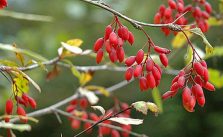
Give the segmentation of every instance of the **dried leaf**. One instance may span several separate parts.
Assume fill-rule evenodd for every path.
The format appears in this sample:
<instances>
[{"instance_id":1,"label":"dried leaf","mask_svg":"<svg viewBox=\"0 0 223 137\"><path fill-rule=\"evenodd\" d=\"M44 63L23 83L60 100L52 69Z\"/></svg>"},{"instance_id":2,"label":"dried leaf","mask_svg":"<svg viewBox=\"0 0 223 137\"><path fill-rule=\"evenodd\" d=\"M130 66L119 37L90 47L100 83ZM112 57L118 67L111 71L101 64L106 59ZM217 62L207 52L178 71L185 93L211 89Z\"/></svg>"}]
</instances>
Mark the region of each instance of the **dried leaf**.
<instances>
[{"instance_id":1,"label":"dried leaf","mask_svg":"<svg viewBox=\"0 0 223 137\"><path fill-rule=\"evenodd\" d=\"M150 111L154 113L158 113L159 111L159 110L156 104L155 104L151 102L147 102L147 106Z\"/></svg>"},{"instance_id":2,"label":"dried leaf","mask_svg":"<svg viewBox=\"0 0 223 137\"><path fill-rule=\"evenodd\" d=\"M60 73L60 69L56 64L53 68L53 70L49 72L48 73L46 77L47 80L51 80L58 76Z\"/></svg>"},{"instance_id":3,"label":"dried leaf","mask_svg":"<svg viewBox=\"0 0 223 137\"><path fill-rule=\"evenodd\" d=\"M112 121L125 125L139 125L143 123L143 120L141 119L137 119L122 117L113 117L115 118L111 118L108 120Z\"/></svg>"},{"instance_id":4,"label":"dried leaf","mask_svg":"<svg viewBox=\"0 0 223 137\"><path fill-rule=\"evenodd\" d=\"M141 112L145 115L147 115L148 110L147 103L143 101L139 101L132 104L132 105L137 111Z\"/></svg>"},{"instance_id":5,"label":"dried leaf","mask_svg":"<svg viewBox=\"0 0 223 137\"><path fill-rule=\"evenodd\" d=\"M99 101L99 98L92 92L86 89L80 87L79 89L79 93L87 98L90 103L90 104L94 105L95 104Z\"/></svg>"},{"instance_id":6,"label":"dried leaf","mask_svg":"<svg viewBox=\"0 0 223 137\"><path fill-rule=\"evenodd\" d=\"M110 92L106 90L106 88L99 86L91 85L87 85L89 86L85 86L85 89L92 91L96 91L107 97L110 96Z\"/></svg>"},{"instance_id":7,"label":"dried leaf","mask_svg":"<svg viewBox=\"0 0 223 137\"><path fill-rule=\"evenodd\" d=\"M23 75L17 75L17 77L13 78L13 91L16 96L22 96L23 93L27 93L29 90L29 84L28 86L29 82L27 78L26 80L25 76L24 78Z\"/></svg>"},{"instance_id":8,"label":"dried leaf","mask_svg":"<svg viewBox=\"0 0 223 137\"><path fill-rule=\"evenodd\" d=\"M95 110L99 110L102 114L103 115L105 115L105 109L101 106L90 106Z\"/></svg>"}]
</instances>

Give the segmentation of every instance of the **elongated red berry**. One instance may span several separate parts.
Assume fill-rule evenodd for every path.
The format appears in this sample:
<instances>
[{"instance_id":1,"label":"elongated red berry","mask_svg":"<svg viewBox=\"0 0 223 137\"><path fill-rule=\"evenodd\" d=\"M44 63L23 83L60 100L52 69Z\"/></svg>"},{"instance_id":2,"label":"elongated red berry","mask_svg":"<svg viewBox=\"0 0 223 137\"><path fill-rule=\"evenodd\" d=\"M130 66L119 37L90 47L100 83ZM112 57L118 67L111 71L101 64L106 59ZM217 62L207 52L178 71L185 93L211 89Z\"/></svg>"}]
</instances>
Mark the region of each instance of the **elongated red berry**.
<instances>
[{"instance_id":1,"label":"elongated red berry","mask_svg":"<svg viewBox=\"0 0 223 137\"><path fill-rule=\"evenodd\" d=\"M120 37L124 40L128 40L129 38L129 32L127 27L125 26L123 27L122 28L122 32L121 30L122 35L121 36L123 37Z\"/></svg>"},{"instance_id":2,"label":"elongated red berry","mask_svg":"<svg viewBox=\"0 0 223 137\"><path fill-rule=\"evenodd\" d=\"M79 120L73 119L71 123L71 127L74 129L79 129L80 127L81 122Z\"/></svg>"},{"instance_id":3,"label":"elongated red berry","mask_svg":"<svg viewBox=\"0 0 223 137\"><path fill-rule=\"evenodd\" d=\"M207 82L203 84L203 87L208 90L211 91L215 91L215 89L214 85L209 82Z\"/></svg>"},{"instance_id":4,"label":"elongated red berry","mask_svg":"<svg viewBox=\"0 0 223 137\"><path fill-rule=\"evenodd\" d=\"M159 70L154 66L152 70L152 73L154 77L156 80L156 81L161 79L161 74Z\"/></svg>"},{"instance_id":5,"label":"elongated red berry","mask_svg":"<svg viewBox=\"0 0 223 137\"><path fill-rule=\"evenodd\" d=\"M154 19L154 23L156 24L160 24L161 22L161 14L159 12L155 14Z\"/></svg>"},{"instance_id":6,"label":"elongated red berry","mask_svg":"<svg viewBox=\"0 0 223 137\"><path fill-rule=\"evenodd\" d=\"M134 42L134 34L133 36L132 32L129 31L129 35L128 42L132 45Z\"/></svg>"},{"instance_id":7,"label":"elongated red berry","mask_svg":"<svg viewBox=\"0 0 223 137\"><path fill-rule=\"evenodd\" d=\"M91 123L86 122L85 124L84 122L84 129L87 129L92 126ZM88 134L92 132L92 129L87 132Z\"/></svg>"},{"instance_id":8,"label":"elongated red berry","mask_svg":"<svg viewBox=\"0 0 223 137\"><path fill-rule=\"evenodd\" d=\"M200 76L198 75L197 74L194 78L194 81L201 86L203 85L203 82Z\"/></svg>"},{"instance_id":9,"label":"elongated red berry","mask_svg":"<svg viewBox=\"0 0 223 137\"><path fill-rule=\"evenodd\" d=\"M146 76L146 78L148 82L149 88L150 88L154 89L152 88L156 87L156 81L152 73L150 71Z\"/></svg>"},{"instance_id":10,"label":"elongated red berry","mask_svg":"<svg viewBox=\"0 0 223 137\"><path fill-rule=\"evenodd\" d=\"M177 9L179 13L182 13L184 10L184 5L181 3L177 3Z\"/></svg>"},{"instance_id":11,"label":"elongated red berry","mask_svg":"<svg viewBox=\"0 0 223 137\"><path fill-rule=\"evenodd\" d=\"M167 19L169 19L172 15L172 10L169 8L167 8L164 13L164 17Z\"/></svg>"},{"instance_id":12,"label":"elongated red berry","mask_svg":"<svg viewBox=\"0 0 223 137\"><path fill-rule=\"evenodd\" d=\"M94 121L98 121L99 119L99 117L94 113L90 113L89 115L90 119Z\"/></svg>"},{"instance_id":13,"label":"elongated red berry","mask_svg":"<svg viewBox=\"0 0 223 137\"><path fill-rule=\"evenodd\" d=\"M134 77L139 77L142 73L142 65L137 65L134 71Z\"/></svg>"},{"instance_id":14,"label":"elongated red berry","mask_svg":"<svg viewBox=\"0 0 223 137\"><path fill-rule=\"evenodd\" d=\"M103 38L98 38L100 39L97 39L94 45L94 51L96 52L100 49L102 48L104 42Z\"/></svg>"},{"instance_id":15,"label":"elongated red berry","mask_svg":"<svg viewBox=\"0 0 223 137\"><path fill-rule=\"evenodd\" d=\"M199 84L194 84L196 85L193 85L191 89L193 94L195 95L196 99L198 99L200 97L204 97L203 89L202 88Z\"/></svg>"},{"instance_id":16,"label":"elongated red berry","mask_svg":"<svg viewBox=\"0 0 223 137\"><path fill-rule=\"evenodd\" d=\"M182 96L182 102L185 109L189 112L194 112L194 108L196 104L196 100L191 91L190 88L186 87L183 89Z\"/></svg>"},{"instance_id":17,"label":"elongated red berry","mask_svg":"<svg viewBox=\"0 0 223 137\"><path fill-rule=\"evenodd\" d=\"M112 47L109 40L106 40L105 43L105 48L108 54L109 53L110 53L112 49Z\"/></svg>"},{"instance_id":18,"label":"elongated red berry","mask_svg":"<svg viewBox=\"0 0 223 137\"><path fill-rule=\"evenodd\" d=\"M20 106L18 106L17 109L17 114L20 116L26 116L26 113L24 109ZM21 117L20 119L21 121L26 123L27 122L27 118L23 118Z\"/></svg>"},{"instance_id":19,"label":"elongated red berry","mask_svg":"<svg viewBox=\"0 0 223 137\"><path fill-rule=\"evenodd\" d=\"M201 65L206 68L207 68L207 65L205 61L203 60L199 62L201 63Z\"/></svg>"},{"instance_id":20,"label":"elongated red berry","mask_svg":"<svg viewBox=\"0 0 223 137\"><path fill-rule=\"evenodd\" d=\"M185 77L184 76L180 76L177 82L179 86L179 87L183 87L185 83Z\"/></svg>"},{"instance_id":21,"label":"elongated red berry","mask_svg":"<svg viewBox=\"0 0 223 137\"><path fill-rule=\"evenodd\" d=\"M29 97L27 94L23 93L22 95L22 99L27 103L28 103Z\"/></svg>"},{"instance_id":22,"label":"elongated red berry","mask_svg":"<svg viewBox=\"0 0 223 137\"><path fill-rule=\"evenodd\" d=\"M68 105L66 108L66 109L67 112L71 112L77 107L73 105Z\"/></svg>"},{"instance_id":23,"label":"elongated red berry","mask_svg":"<svg viewBox=\"0 0 223 137\"><path fill-rule=\"evenodd\" d=\"M121 128L128 131L131 131L132 129L131 125L122 125ZM124 137L129 137L129 133L127 132L123 132L125 131L121 132L121 136Z\"/></svg>"},{"instance_id":24,"label":"elongated red berry","mask_svg":"<svg viewBox=\"0 0 223 137\"><path fill-rule=\"evenodd\" d=\"M159 57L162 64L166 67L168 66L168 59L166 55L167 54L160 54Z\"/></svg>"},{"instance_id":25,"label":"elongated red berry","mask_svg":"<svg viewBox=\"0 0 223 137\"><path fill-rule=\"evenodd\" d=\"M178 75L175 77L174 78L171 83L172 86L173 84L173 83L177 82L179 78L179 75Z\"/></svg>"},{"instance_id":26,"label":"elongated red berry","mask_svg":"<svg viewBox=\"0 0 223 137\"><path fill-rule=\"evenodd\" d=\"M164 14L166 8L165 5L161 5L159 8L159 12L161 16L162 18Z\"/></svg>"},{"instance_id":27,"label":"elongated red berry","mask_svg":"<svg viewBox=\"0 0 223 137\"><path fill-rule=\"evenodd\" d=\"M171 85L170 90L173 91L177 91L180 87L178 84L178 82L175 82Z\"/></svg>"},{"instance_id":28,"label":"elongated red berry","mask_svg":"<svg viewBox=\"0 0 223 137\"><path fill-rule=\"evenodd\" d=\"M154 66L158 69L162 76L162 70L159 65L158 65L154 63Z\"/></svg>"},{"instance_id":29,"label":"elongated red berry","mask_svg":"<svg viewBox=\"0 0 223 137\"><path fill-rule=\"evenodd\" d=\"M177 90L175 91L169 91L165 92L162 96L162 99L165 100L167 99L175 96L177 92Z\"/></svg>"},{"instance_id":30,"label":"elongated red berry","mask_svg":"<svg viewBox=\"0 0 223 137\"><path fill-rule=\"evenodd\" d=\"M141 49L137 52L136 57L135 59L138 64L139 64L143 61L144 55L144 51Z\"/></svg>"},{"instance_id":31,"label":"elongated red berry","mask_svg":"<svg viewBox=\"0 0 223 137\"><path fill-rule=\"evenodd\" d=\"M124 43L123 39L119 38L118 39L118 46L123 46L124 44Z\"/></svg>"},{"instance_id":32,"label":"elongated red berry","mask_svg":"<svg viewBox=\"0 0 223 137\"><path fill-rule=\"evenodd\" d=\"M101 48L97 53L96 60L97 64L98 64L102 61L104 52L103 51Z\"/></svg>"},{"instance_id":33,"label":"elongated red berry","mask_svg":"<svg viewBox=\"0 0 223 137\"><path fill-rule=\"evenodd\" d=\"M145 77L141 77L139 80L140 90L143 91L147 90L149 87L147 79Z\"/></svg>"},{"instance_id":34,"label":"elongated red berry","mask_svg":"<svg viewBox=\"0 0 223 137\"><path fill-rule=\"evenodd\" d=\"M173 0L168 0L168 3L171 9L176 9L177 5L176 7L176 2Z\"/></svg>"},{"instance_id":35,"label":"elongated red berry","mask_svg":"<svg viewBox=\"0 0 223 137\"><path fill-rule=\"evenodd\" d=\"M81 107L84 109L86 109L87 108L89 104L87 99L85 98L80 99L80 103L79 101Z\"/></svg>"},{"instance_id":36,"label":"elongated red berry","mask_svg":"<svg viewBox=\"0 0 223 137\"><path fill-rule=\"evenodd\" d=\"M128 81L132 79L134 70L131 66L130 68L127 69L125 73L125 79Z\"/></svg>"},{"instance_id":37,"label":"elongated red berry","mask_svg":"<svg viewBox=\"0 0 223 137\"><path fill-rule=\"evenodd\" d=\"M133 65L133 64L135 61L135 56L131 56L129 57L125 60L125 64L129 67L129 66Z\"/></svg>"},{"instance_id":38,"label":"elongated red berry","mask_svg":"<svg viewBox=\"0 0 223 137\"><path fill-rule=\"evenodd\" d=\"M205 104L205 97L204 96L202 97L198 97L197 100L198 106L199 104L202 108Z\"/></svg>"},{"instance_id":39,"label":"elongated red berry","mask_svg":"<svg viewBox=\"0 0 223 137\"><path fill-rule=\"evenodd\" d=\"M108 25L105 29L104 39L107 40L108 39L110 35L113 30L111 25Z\"/></svg>"},{"instance_id":40,"label":"elongated red berry","mask_svg":"<svg viewBox=\"0 0 223 137\"><path fill-rule=\"evenodd\" d=\"M199 63L201 62L195 62L193 65L194 69L198 75L203 76L204 72L203 66Z\"/></svg>"},{"instance_id":41,"label":"elongated red berry","mask_svg":"<svg viewBox=\"0 0 223 137\"><path fill-rule=\"evenodd\" d=\"M115 32L111 32L109 36L109 40L111 45L115 47L118 45L118 37Z\"/></svg>"},{"instance_id":42,"label":"elongated red berry","mask_svg":"<svg viewBox=\"0 0 223 137\"><path fill-rule=\"evenodd\" d=\"M152 59L150 58L148 58L146 62L146 70L149 71L147 72L152 71L153 67L154 67L154 63Z\"/></svg>"},{"instance_id":43,"label":"elongated red berry","mask_svg":"<svg viewBox=\"0 0 223 137\"><path fill-rule=\"evenodd\" d=\"M36 103L36 102L33 98L29 97L28 100L29 105L34 109L36 109L37 104Z\"/></svg>"},{"instance_id":44,"label":"elongated red berry","mask_svg":"<svg viewBox=\"0 0 223 137\"><path fill-rule=\"evenodd\" d=\"M13 108L13 101L10 99L9 98L6 102L5 110L6 114L10 114L8 115L12 114Z\"/></svg>"},{"instance_id":45,"label":"elongated red berry","mask_svg":"<svg viewBox=\"0 0 223 137\"><path fill-rule=\"evenodd\" d=\"M203 68L204 72L203 77L204 82L207 82L209 80L209 76L208 69L207 68Z\"/></svg>"},{"instance_id":46,"label":"elongated red berry","mask_svg":"<svg viewBox=\"0 0 223 137\"><path fill-rule=\"evenodd\" d=\"M123 47L118 47L116 51L117 51L117 55L119 62L123 62L125 55L125 53Z\"/></svg>"},{"instance_id":47,"label":"elongated red berry","mask_svg":"<svg viewBox=\"0 0 223 137\"><path fill-rule=\"evenodd\" d=\"M116 50L112 49L113 50L109 53L109 57L110 59L113 63L117 61L118 57L117 56Z\"/></svg>"},{"instance_id":48,"label":"elongated red berry","mask_svg":"<svg viewBox=\"0 0 223 137\"><path fill-rule=\"evenodd\" d=\"M120 137L120 135L118 131L113 129L111 132L111 137Z\"/></svg>"},{"instance_id":49,"label":"elongated red berry","mask_svg":"<svg viewBox=\"0 0 223 137\"><path fill-rule=\"evenodd\" d=\"M206 12L210 14L212 12L212 8L210 4L207 2L205 2L205 8Z\"/></svg>"},{"instance_id":50,"label":"elongated red berry","mask_svg":"<svg viewBox=\"0 0 223 137\"><path fill-rule=\"evenodd\" d=\"M164 53L165 54L169 54L171 51L168 49L157 46L154 46L154 50L158 53L160 54Z\"/></svg>"}]
</instances>

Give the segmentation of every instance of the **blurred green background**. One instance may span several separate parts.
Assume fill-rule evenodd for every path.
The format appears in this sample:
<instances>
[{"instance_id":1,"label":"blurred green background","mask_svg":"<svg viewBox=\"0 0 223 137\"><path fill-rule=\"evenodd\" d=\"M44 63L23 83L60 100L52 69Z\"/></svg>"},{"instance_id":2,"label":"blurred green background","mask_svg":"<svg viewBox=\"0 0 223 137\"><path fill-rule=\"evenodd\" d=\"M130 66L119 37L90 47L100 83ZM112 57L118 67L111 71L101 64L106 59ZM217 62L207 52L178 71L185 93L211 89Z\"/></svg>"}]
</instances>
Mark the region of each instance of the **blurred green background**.
<instances>
[{"instance_id":1,"label":"blurred green background","mask_svg":"<svg viewBox=\"0 0 223 137\"><path fill-rule=\"evenodd\" d=\"M49 59L54 58L57 54L57 50L60 46L60 42L75 38L79 38L84 41L82 49L91 49L95 40L103 35L105 26L109 24L112 19L112 15L106 11L88 4L75 0L8 0L9 4L6 10L51 16L55 19L51 22L43 22L20 20L8 17L0 16L0 43L15 43L21 48L29 49L38 53ZM203 108L196 106L194 114L186 112L182 106L180 93L175 98L167 100L163 104L164 108L164 112L157 117L152 114L144 116L135 111L132 112L132 118L144 118L144 124L137 126L133 126L133 131L146 134L152 137L219 137L223 136L223 100L222 89L218 89L213 93L205 91L206 100L206 104ZM76 78L72 76L70 70L62 69L62 73L55 79L51 81L46 81L46 72L41 69L36 69L27 73L42 87L42 93L38 94L33 88L30 93L35 98L38 103L38 109L51 105L73 94L78 86L78 82ZM39 124L32 123L32 132L15 132L18 137L60 137L61 133L65 137L69 137L74 135L80 131L74 130L70 127L70 124L66 117L61 116L63 123L60 125L54 114L38 117ZM115 9L132 18L142 21L149 22L153 22L153 16L161 3L167 3L163 0L104 0ZM140 93L138 86L138 81L132 83L114 92L114 93L121 101L131 103L139 100L152 101L151 91ZM111 86L123 80L123 73L115 72L99 71L95 73L93 80L88 84L92 84L107 87ZM135 54L144 44L147 38L141 32L135 29L128 22L121 20L123 24L127 26L134 33L136 41L133 47L127 49L127 55ZM158 45L171 48L171 42L173 35L169 37L165 37L163 33L157 28L146 28L146 30L151 36L154 42ZM4 102L11 94L11 87L7 80L2 76L0 76L0 114L4 114ZM223 26L212 27L206 35L213 46L222 46L223 40ZM176 69L181 69L184 65L184 55L186 52L186 48L181 49L173 52L172 58L169 64ZM223 66L223 58L219 57L214 57L207 60L209 68L222 70ZM88 57L81 57L77 59L71 59L75 65L96 65L95 60ZM159 89L163 93L168 90L173 76L164 74ZM100 104L107 109L113 106L113 99L109 98L101 97ZM14 53L0 50L0 59L14 59ZM192 41L203 50L204 48L201 39L196 39ZM216 10L218 6L217 1L210 1L213 5ZM6 131L0 128L0 135L5 135ZM97 136L96 130L93 134L87 136ZM34 110L26 110L30 112Z\"/></svg>"}]
</instances>

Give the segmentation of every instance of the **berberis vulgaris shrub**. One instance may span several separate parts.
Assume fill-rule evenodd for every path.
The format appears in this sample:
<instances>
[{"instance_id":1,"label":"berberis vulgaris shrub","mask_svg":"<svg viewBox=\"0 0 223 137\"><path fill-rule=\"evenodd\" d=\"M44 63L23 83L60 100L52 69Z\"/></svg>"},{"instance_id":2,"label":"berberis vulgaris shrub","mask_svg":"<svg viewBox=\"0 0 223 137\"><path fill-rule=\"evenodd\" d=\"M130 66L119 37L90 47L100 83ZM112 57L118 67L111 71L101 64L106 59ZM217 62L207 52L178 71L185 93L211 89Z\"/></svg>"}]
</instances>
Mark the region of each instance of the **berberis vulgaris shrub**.
<instances>
[{"instance_id":1,"label":"berberis vulgaris shrub","mask_svg":"<svg viewBox=\"0 0 223 137\"><path fill-rule=\"evenodd\" d=\"M178 0L167 0L162 3L154 16L154 24L138 21L130 18L113 9L111 6L102 1L92 0L79 0L92 5L93 5L111 13L113 17L110 24L101 28L97 33L103 33L101 37L92 42L92 50L82 50L80 47L84 41L77 39L73 39L66 42L61 42L61 46L58 50L58 56L49 61L40 55L27 50L17 48L16 44L10 45L4 44L0 44L1 49L6 49L12 51L16 54L16 58L20 61L20 65L15 62L6 60L1 62L0 70L2 75L12 84L12 94L5 102L5 113L1 118L0 128L5 128L9 136L13 136L12 130L17 130L21 131L30 130L30 126L27 122L32 121L37 122L36 117L50 113L66 116L69 120L73 129L83 129L77 136L87 133L92 133L95 126L97 126L98 136L124 137L133 136L147 136L132 132L132 125L138 125L143 123L143 120L131 118L131 112L133 108L146 115L148 110L157 115L161 110L160 105L162 101L174 97L177 93L182 95L182 106L189 112L194 112L196 104L203 107L206 103L204 89L211 91L215 91L215 86L209 80L209 73L207 64L204 57L199 54L200 52L191 40L191 36L199 36L203 41L207 56L213 54L213 48L204 35L209 29L213 23L213 19L218 19L213 12L211 4L205 0L194 0L190 1ZM180 70L170 71L175 76L169 88L161 97L157 96L156 102L140 101L134 102L130 105L124 102L120 101L121 99L110 96L114 90L124 86L133 81L138 82L140 92L157 92L164 73L166 73L170 70L169 63L175 60L169 58L173 49L156 44L144 27L153 27L160 28L164 35L168 36L172 33L174 38L173 47L182 47L183 45L188 46L186 66ZM27 113L25 108L30 107L36 110L38 101L33 98L28 94L29 90L29 82L39 91L41 91L40 87L24 72L40 67L45 69L46 65L52 65L53 69L48 72L46 79L51 80L61 73L60 67L69 68L74 76L78 79L80 85L75 94L51 106L35 111L31 113ZM108 88L95 85L87 85L92 78L94 72L100 70L123 71L123 77L124 81ZM126 49L136 46L133 42L137 41L130 29L138 29L147 38L133 55L126 56ZM98 66L75 66L67 57L90 56L95 58ZM101 104L96 105L99 99L98 94L105 96L114 98L114 106L106 111ZM0 0L0 9L7 7L7 0ZM25 55L38 61L26 62ZM132 24L134 28L129 28L122 23L127 22ZM65 111L59 108L60 106L68 104ZM15 124L19 119L23 124L19 125ZM99 110L100 115L90 109ZM109 63L115 65L106 65ZM116 66L116 65L122 65L122 67ZM103 63L105 65L98 65Z\"/></svg>"}]
</instances>

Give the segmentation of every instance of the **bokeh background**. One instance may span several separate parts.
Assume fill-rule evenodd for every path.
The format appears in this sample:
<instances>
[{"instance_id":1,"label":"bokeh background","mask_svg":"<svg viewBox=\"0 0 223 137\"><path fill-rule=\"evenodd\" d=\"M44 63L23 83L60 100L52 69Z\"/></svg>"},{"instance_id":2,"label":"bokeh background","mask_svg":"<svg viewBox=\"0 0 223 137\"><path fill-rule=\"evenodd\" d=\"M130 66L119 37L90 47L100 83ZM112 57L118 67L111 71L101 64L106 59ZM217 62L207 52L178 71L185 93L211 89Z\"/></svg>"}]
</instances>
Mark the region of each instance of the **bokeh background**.
<instances>
[{"instance_id":1,"label":"bokeh background","mask_svg":"<svg viewBox=\"0 0 223 137\"><path fill-rule=\"evenodd\" d=\"M55 19L51 22L44 22L21 20L8 17L0 16L0 43L15 43L21 48L29 49L38 53L49 59L54 58L57 54L57 50L60 46L60 42L75 38L79 38L84 41L82 49L91 49L95 40L103 35L105 26L110 23L112 19L112 15L108 12L88 4L75 0L8 0L9 4L6 10L51 16ZM223 101L222 88L218 88L215 93L205 91L206 101L204 108L196 107L195 113L189 113L182 107L180 94L175 97L164 102L163 104L164 112L157 117L152 114L144 116L135 111L132 112L132 118L144 118L144 124L137 126L133 126L133 131L140 133L144 133L152 137L219 137L223 136ZM36 69L27 73L42 87L42 93L38 94L33 88L30 93L35 98L38 103L38 109L51 105L73 94L78 86L78 80L72 75L70 71L66 69L62 69L62 73L55 79L50 81L45 80L47 73L41 69ZM36 124L31 122L32 128L31 132L15 132L18 137L58 137L62 135L65 137L69 137L74 135L80 131L71 129L70 123L65 117L61 116L63 122L61 125L57 120L54 114L38 117L40 123ZM105 2L110 4L113 8L132 18L142 21L149 22L153 22L153 16L157 10L160 4L167 2L163 0L105 0ZM130 104L138 100L153 101L151 91L140 93L137 80L132 83L114 92L115 96L122 101ZM111 86L123 80L123 72L117 72L99 71L94 74L94 79L88 84L92 84L107 87ZM149 33L156 44L171 48L171 42L173 35L169 37L165 37L163 33L157 28L146 28L146 31ZM127 55L136 54L137 50L143 46L146 40L144 35L133 27L127 22L122 20L122 23L127 26L134 33L136 41L133 47L127 49ZM222 46L223 40L223 26L212 27L206 35L208 39L213 46ZM2 76L0 76L0 114L4 114L4 102L11 94L11 87L7 80ZM184 65L184 55L186 52L186 46L181 49L174 51L169 64L175 69L181 69ZM222 70L223 66L223 57L214 57L207 60L209 68ZM73 58L69 59L76 65L96 65L95 60L88 57L80 57L77 59ZM168 90L173 76L164 74L159 89L162 94ZM109 98L101 97L100 103L104 108L108 109L113 106L113 99ZM15 59L14 53L0 50L0 59ZM204 50L204 46L199 38L192 40L198 47ZM210 1L215 9L218 9L218 0ZM5 135L6 130L0 129L0 135ZM94 130L94 134L88 135L87 136L97 136L96 130ZM30 112L33 110L26 110Z\"/></svg>"}]
</instances>

